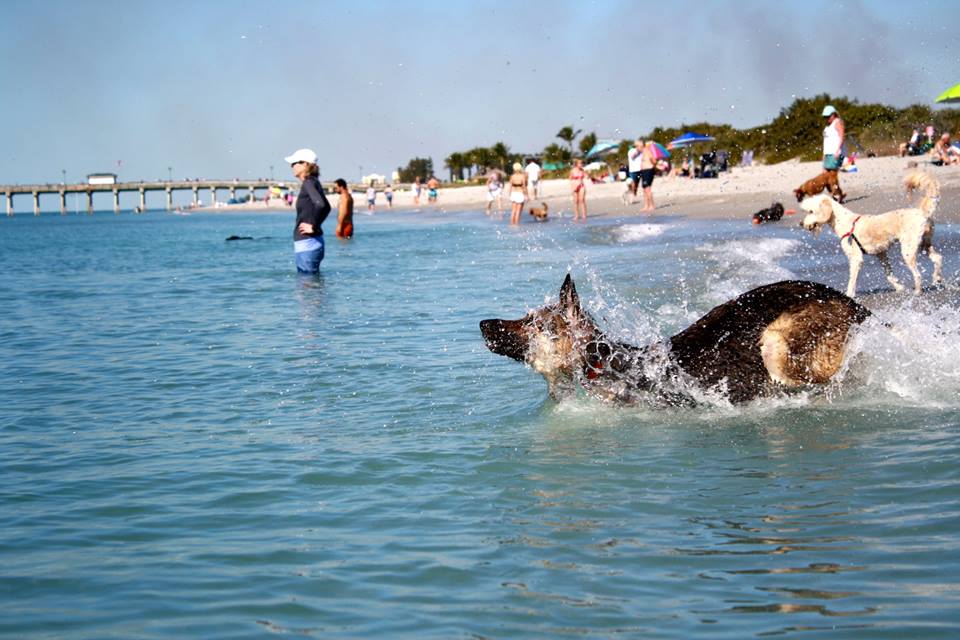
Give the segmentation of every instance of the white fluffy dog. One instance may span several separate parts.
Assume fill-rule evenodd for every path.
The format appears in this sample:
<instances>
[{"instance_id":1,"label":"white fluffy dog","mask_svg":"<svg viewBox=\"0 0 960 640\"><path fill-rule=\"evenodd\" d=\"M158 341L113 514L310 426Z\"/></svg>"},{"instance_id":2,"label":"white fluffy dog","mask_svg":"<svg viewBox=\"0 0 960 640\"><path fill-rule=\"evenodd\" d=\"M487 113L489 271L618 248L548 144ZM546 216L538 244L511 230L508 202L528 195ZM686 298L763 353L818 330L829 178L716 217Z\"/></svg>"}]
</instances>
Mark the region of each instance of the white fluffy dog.
<instances>
[{"instance_id":1,"label":"white fluffy dog","mask_svg":"<svg viewBox=\"0 0 960 640\"><path fill-rule=\"evenodd\" d=\"M908 193L918 188L924 189L924 195L918 207L899 209L877 215L857 215L825 194L804 199L800 206L808 213L802 222L803 228L817 233L823 225L829 225L839 237L841 248L849 260L849 278L846 295L855 297L857 279L865 254L876 255L880 260L888 280L898 292L904 288L894 275L886 252L894 241L898 241L904 261L913 274L915 293L921 292L921 276L917 266L918 250L925 250L934 266L933 283L942 283L942 257L931 244L934 230L933 216L939 200L939 184L933 177L921 172L913 172L906 177L905 184Z\"/></svg>"}]
</instances>

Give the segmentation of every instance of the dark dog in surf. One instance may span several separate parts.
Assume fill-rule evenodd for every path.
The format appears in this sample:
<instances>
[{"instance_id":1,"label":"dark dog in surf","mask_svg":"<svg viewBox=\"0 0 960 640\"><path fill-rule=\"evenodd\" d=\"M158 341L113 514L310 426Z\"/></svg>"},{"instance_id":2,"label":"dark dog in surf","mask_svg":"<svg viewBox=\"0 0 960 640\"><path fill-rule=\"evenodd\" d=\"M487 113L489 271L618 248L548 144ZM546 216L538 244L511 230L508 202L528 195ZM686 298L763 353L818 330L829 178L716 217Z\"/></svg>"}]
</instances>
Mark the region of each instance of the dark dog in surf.
<instances>
[{"instance_id":1,"label":"dark dog in surf","mask_svg":"<svg viewBox=\"0 0 960 640\"><path fill-rule=\"evenodd\" d=\"M538 221L546 221L548 217L548 204L544 202L541 202L541 207L535 207L531 206L529 209L529 214L534 217Z\"/></svg>"},{"instance_id":2,"label":"dark dog in surf","mask_svg":"<svg viewBox=\"0 0 960 640\"><path fill-rule=\"evenodd\" d=\"M818 195L825 190L829 191L834 200L842 204L844 202L846 195L840 188L837 172L824 170L821 174L805 182L799 187L793 191L797 201L800 202L806 197Z\"/></svg>"},{"instance_id":3,"label":"dark dog in surf","mask_svg":"<svg viewBox=\"0 0 960 640\"><path fill-rule=\"evenodd\" d=\"M784 214L784 208L782 204L777 202L765 209L762 209L752 215L752 223L756 225L768 222L772 222L781 220Z\"/></svg>"},{"instance_id":4,"label":"dark dog in surf","mask_svg":"<svg viewBox=\"0 0 960 640\"><path fill-rule=\"evenodd\" d=\"M715 308L685 330L660 343L639 347L607 337L581 307L572 278L567 274L557 303L540 308L517 320L488 319L479 324L487 346L493 352L525 363L546 378L551 396L557 400L573 392L578 384L593 396L625 404L644 402L671 406L695 404L694 389L717 393L738 404L792 388L826 384L842 366L849 331L871 315L866 308L839 292L819 283L803 281L784 281L756 288Z\"/></svg>"}]
</instances>

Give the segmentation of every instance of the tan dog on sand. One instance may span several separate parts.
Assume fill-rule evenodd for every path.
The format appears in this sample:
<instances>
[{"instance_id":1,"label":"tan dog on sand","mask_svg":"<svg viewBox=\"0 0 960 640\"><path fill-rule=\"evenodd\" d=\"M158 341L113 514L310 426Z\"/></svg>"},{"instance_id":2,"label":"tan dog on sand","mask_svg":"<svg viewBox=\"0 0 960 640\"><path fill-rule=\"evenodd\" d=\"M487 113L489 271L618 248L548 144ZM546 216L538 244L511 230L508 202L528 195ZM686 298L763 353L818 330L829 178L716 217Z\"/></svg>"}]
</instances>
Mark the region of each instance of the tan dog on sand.
<instances>
[{"instance_id":1,"label":"tan dog on sand","mask_svg":"<svg viewBox=\"0 0 960 640\"><path fill-rule=\"evenodd\" d=\"M925 191L919 207L899 209L877 215L858 215L823 194L804 199L800 206L808 212L801 225L816 234L824 224L831 226L840 239L840 245L849 262L849 277L846 295L855 297L857 279L865 254L876 255L880 260L888 281L899 292L904 288L894 275L886 253L894 241L899 241L903 260L914 276L914 293L921 293L921 276L917 266L917 252L925 250L934 266L933 283L942 283L942 257L932 245L934 226L932 218L939 200L939 183L927 174L916 171L906 176L905 183L908 194L919 187Z\"/></svg>"},{"instance_id":2,"label":"tan dog on sand","mask_svg":"<svg viewBox=\"0 0 960 640\"><path fill-rule=\"evenodd\" d=\"M541 207L535 207L531 206L529 209L529 214L534 217L538 221L546 221L548 217L548 204L544 202L541 202Z\"/></svg>"}]
</instances>

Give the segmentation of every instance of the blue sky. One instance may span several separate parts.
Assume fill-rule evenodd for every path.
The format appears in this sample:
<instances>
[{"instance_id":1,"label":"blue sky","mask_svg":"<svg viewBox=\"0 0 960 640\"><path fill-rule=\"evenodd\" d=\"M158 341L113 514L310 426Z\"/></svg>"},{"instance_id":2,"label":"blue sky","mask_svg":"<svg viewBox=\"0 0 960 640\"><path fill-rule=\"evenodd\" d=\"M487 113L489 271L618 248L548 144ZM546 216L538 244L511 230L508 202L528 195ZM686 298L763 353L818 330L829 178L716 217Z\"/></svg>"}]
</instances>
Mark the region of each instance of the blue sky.
<instances>
[{"instance_id":1,"label":"blue sky","mask_svg":"<svg viewBox=\"0 0 960 640\"><path fill-rule=\"evenodd\" d=\"M448 153L502 140L516 151L540 151L565 123L611 137L631 137L657 126L704 120L750 126L769 121L795 97L826 93L894 104L929 103L943 90L960 80L960 47L956 46L957 3L948 0L905 2L611 1L492 3L446 1L392 2L97 1L75 2L5 0L0 5L0 117L4 130L0 160L0 183L59 182L63 168L72 182L93 171L117 171L124 180L165 178L171 166L174 177L239 178L289 174L281 158L302 145L317 150L324 179L358 177L360 171L386 173L414 156L430 156L440 175Z\"/></svg>"}]
</instances>

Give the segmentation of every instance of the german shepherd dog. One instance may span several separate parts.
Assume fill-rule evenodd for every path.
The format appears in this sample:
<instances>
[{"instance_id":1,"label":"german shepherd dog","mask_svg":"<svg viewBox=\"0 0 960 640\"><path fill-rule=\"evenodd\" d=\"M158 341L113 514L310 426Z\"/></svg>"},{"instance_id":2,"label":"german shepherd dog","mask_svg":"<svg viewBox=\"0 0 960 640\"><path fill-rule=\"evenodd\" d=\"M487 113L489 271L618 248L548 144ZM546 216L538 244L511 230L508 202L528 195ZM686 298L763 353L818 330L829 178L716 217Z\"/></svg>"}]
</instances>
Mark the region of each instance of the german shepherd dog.
<instances>
[{"instance_id":1,"label":"german shepherd dog","mask_svg":"<svg viewBox=\"0 0 960 640\"><path fill-rule=\"evenodd\" d=\"M736 404L792 388L826 383L841 368L849 330L866 319L871 313L852 299L824 285L806 281L784 281L759 287L716 307L685 330L660 343L638 347L607 337L582 308L569 273L561 286L558 303L540 308L517 320L490 319L479 322L487 347L493 352L525 363L546 378L551 396L557 400L572 393L578 384L590 395L623 404L647 403L670 406L695 405L694 388L721 394Z\"/></svg>"},{"instance_id":2,"label":"german shepherd dog","mask_svg":"<svg viewBox=\"0 0 960 640\"><path fill-rule=\"evenodd\" d=\"M840 189L837 171L832 171L824 170L821 174L805 182L799 187L793 191L797 201L800 202L806 197L818 195L825 190L829 190L832 198L842 204L847 195Z\"/></svg>"}]
</instances>

